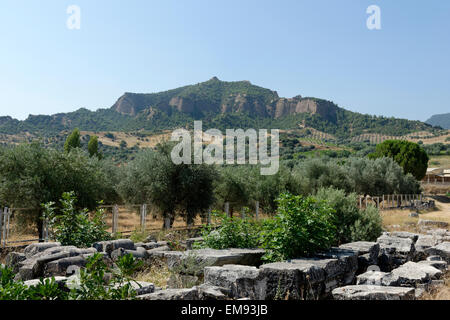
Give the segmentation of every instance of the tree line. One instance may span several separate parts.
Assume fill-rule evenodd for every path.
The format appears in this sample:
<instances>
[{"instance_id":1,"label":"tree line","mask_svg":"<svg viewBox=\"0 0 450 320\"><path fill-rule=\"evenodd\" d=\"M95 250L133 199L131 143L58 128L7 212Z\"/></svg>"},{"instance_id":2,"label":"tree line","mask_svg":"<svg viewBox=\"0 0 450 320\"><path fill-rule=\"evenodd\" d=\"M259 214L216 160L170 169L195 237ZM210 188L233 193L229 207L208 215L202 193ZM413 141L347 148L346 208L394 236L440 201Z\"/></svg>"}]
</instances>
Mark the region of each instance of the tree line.
<instances>
[{"instance_id":1,"label":"tree line","mask_svg":"<svg viewBox=\"0 0 450 320\"><path fill-rule=\"evenodd\" d=\"M287 192L297 195L315 195L319 189L330 187L341 190L347 194L354 193L374 196L393 193L410 194L420 192L420 185L412 174L406 171L412 165L408 162L404 168L392 157L383 157L383 147L371 158L365 157L352 157L340 159L326 157L280 161L280 170L273 176L260 176L260 167L247 165L228 165L218 166L186 164L175 165L170 158L172 144L168 142L159 144L156 148L143 150L138 153L135 159L119 166L99 155L95 137L92 137L87 151L80 148L79 133L75 130L66 140L64 151L47 148L38 143L25 144L0 148L0 205L18 208L33 208L24 213L22 219L27 224L35 224L41 232L42 203L57 202L64 192L73 192L78 200L76 205L82 208L95 209L99 201L111 204L139 204L148 203L158 210L163 217L168 218L173 222L176 216L182 216L188 224L192 224L197 215L204 217L209 208L223 210L225 201L229 203L231 213L240 211L244 208L254 209L255 201L259 202L260 208L266 213L272 214L277 211L277 199L280 194Z\"/></svg>"}]
</instances>

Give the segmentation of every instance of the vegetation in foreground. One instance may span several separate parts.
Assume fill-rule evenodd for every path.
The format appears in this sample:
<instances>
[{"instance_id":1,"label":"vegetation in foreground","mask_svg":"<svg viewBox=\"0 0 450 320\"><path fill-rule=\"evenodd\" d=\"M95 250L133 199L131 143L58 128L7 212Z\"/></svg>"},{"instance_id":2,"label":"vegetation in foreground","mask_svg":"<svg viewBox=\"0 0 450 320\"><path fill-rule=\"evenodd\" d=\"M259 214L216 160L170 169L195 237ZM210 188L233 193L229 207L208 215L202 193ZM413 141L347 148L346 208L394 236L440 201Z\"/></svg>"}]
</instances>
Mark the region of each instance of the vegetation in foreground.
<instances>
[{"instance_id":1,"label":"vegetation in foreground","mask_svg":"<svg viewBox=\"0 0 450 320\"><path fill-rule=\"evenodd\" d=\"M278 200L278 214L262 221L256 221L251 218L243 218L231 217L221 214L216 214L216 224L203 227L202 235L205 241L197 245L198 248L207 247L216 249L235 248L264 248L266 252L262 259L268 262L278 261L310 255L329 248L333 245L354 241L373 241L381 235L382 229L381 216L376 208L370 207L364 210L358 209L354 197L347 197L343 191L332 189L320 189L316 196L308 196L294 195L287 193L281 194Z\"/></svg>"},{"instance_id":2,"label":"vegetation in foreground","mask_svg":"<svg viewBox=\"0 0 450 320\"><path fill-rule=\"evenodd\" d=\"M86 267L81 269L79 276L72 276L66 283L62 284L56 283L55 278L47 279L41 279L39 284L32 286L25 285L23 281L14 281L15 274L9 268L0 266L0 300L127 300L135 298L135 291L131 282L135 282L131 277L141 265L131 254L120 257L116 264L117 268L110 268L103 260L103 256L99 253L87 258L88 261Z\"/></svg>"}]
</instances>

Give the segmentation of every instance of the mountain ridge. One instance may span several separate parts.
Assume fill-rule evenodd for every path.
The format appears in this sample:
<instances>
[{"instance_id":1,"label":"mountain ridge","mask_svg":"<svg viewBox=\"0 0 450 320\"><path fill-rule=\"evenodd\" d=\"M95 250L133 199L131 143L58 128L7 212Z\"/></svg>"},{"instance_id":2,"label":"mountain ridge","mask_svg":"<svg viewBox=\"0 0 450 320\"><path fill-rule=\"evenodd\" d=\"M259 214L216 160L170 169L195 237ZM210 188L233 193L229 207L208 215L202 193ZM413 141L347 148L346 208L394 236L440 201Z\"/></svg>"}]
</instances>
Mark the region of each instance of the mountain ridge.
<instances>
[{"instance_id":1,"label":"mountain ridge","mask_svg":"<svg viewBox=\"0 0 450 320\"><path fill-rule=\"evenodd\" d=\"M291 98L279 97L276 91L254 85L249 81L226 82L214 77L207 81L155 93L124 93L110 108L93 111L82 108L73 112L50 115L31 115L25 120L21 121L8 117L0 117L0 133L11 134L22 132L29 132L47 136L77 127L81 130L92 131L123 131L160 130L192 126L194 120L204 120L205 127L220 128L266 128L293 129L301 127L309 127L344 138L348 138L364 133L380 133L392 135L401 135L423 130L428 131L434 130L431 125L416 121L367 115L349 111L328 100L298 95Z\"/></svg>"},{"instance_id":2,"label":"mountain ridge","mask_svg":"<svg viewBox=\"0 0 450 320\"><path fill-rule=\"evenodd\" d=\"M427 120L424 122L434 126L439 126L443 128L444 129L450 129L450 113L446 113L442 114L437 114L432 116Z\"/></svg>"}]
</instances>

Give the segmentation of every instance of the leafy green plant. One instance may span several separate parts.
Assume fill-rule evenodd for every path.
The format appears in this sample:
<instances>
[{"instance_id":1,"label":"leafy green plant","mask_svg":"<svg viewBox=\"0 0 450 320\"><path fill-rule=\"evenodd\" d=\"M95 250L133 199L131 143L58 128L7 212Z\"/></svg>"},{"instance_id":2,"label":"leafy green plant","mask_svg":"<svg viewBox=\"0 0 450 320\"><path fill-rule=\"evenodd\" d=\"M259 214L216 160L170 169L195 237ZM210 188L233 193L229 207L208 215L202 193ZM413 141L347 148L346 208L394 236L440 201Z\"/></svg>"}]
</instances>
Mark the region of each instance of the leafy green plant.
<instances>
[{"instance_id":1,"label":"leafy green plant","mask_svg":"<svg viewBox=\"0 0 450 320\"><path fill-rule=\"evenodd\" d=\"M324 201L335 210L336 240L337 245L344 243L355 241L374 241L382 234L382 220L378 210L372 206L364 210L359 209L357 205L357 197L355 193L353 193L346 195L344 191L332 188L321 188L314 197L320 201Z\"/></svg>"},{"instance_id":2,"label":"leafy green plant","mask_svg":"<svg viewBox=\"0 0 450 320\"><path fill-rule=\"evenodd\" d=\"M34 286L27 286L21 281L14 281L14 277L15 275L11 269L7 267L0 266L0 300L63 300L68 297L67 292L60 289L54 278L46 279L40 279L40 282Z\"/></svg>"},{"instance_id":3,"label":"leafy green plant","mask_svg":"<svg viewBox=\"0 0 450 320\"><path fill-rule=\"evenodd\" d=\"M261 229L261 224L256 221L248 219L243 219L235 217L230 217L225 214L222 214L213 210L212 215L216 220L214 225L207 225L202 228L202 237L204 238L204 242L193 245L198 248L205 247L216 249L237 248L254 248L260 246L260 236L259 232Z\"/></svg>"},{"instance_id":4,"label":"leafy green plant","mask_svg":"<svg viewBox=\"0 0 450 320\"><path fill-rule=\"evenodd\" d=\"M369 206L364 210L360 210L358 219L349 228L351 235L352 241L375 241L381 235L382 231L382 219L378 209L373 206Z\"/></svg>"},{"instance_id":5,"label":"leafy green plant","mask_svg":"<svg viewBox=\"0 0 450 320\"><path fill-rule=\"evenodd\" d=\"M53 201L43 205L44 211L44 216L48 221L49 228L52 230L52 236L63 245L73 245L79 247L88 247L96 242L110 239L110 234L106 231L107 227L104 218L104 209L99 209L94 212L90 220L88 210L85 209L78 211L75 207L76 198L73 192L63 193L61 203L61 211L56 211Z\"/></svg>"},{"instance_id":6,"label":"leafy green plant","mask_svg":"<svg viewBox=\"0 0 450 320\"><path fill-rule=\"evenodd\" d=\"M89 257L85 268L80 270L80 274L79 283L72 286L69 296L70 299L77 300L121 300L134 298L136 294L131 283L132 282L131 275L135 273L137 269L141 266L142 262L138 261L130 254L120 257L116 263L118 268L113 270L105 263L101 254L97 253Z\"/></svg>"},{"instance_id":7,"label":"leafy green plant","mask_svg":"<svg viewBox=\"0 0 450 320\"><path fill-rule=\"evenodd\" d=\"M302 256L306 256L315 252L329 248L334 243L336 229L334 223L334 210L324 202L318 201L312 197L295 196L288 193L280 194L278 201L278 213L273 219L269 219L264 222L262 233L262 247L267 250L263 258L266 261L279 261Z\"/></svg>"},{"instance_id":8,"label":"leafy green plant","mask_svg":"<svg viewBox=\"0 0 450 320\"><path fill-rule=\"evenodd\" d=\"M149 235L148 231L136 229L131 233L130 237L130 241L131 240L136 243L139 242L144 242L147 238Z\"/></svg>"}]
</instances>

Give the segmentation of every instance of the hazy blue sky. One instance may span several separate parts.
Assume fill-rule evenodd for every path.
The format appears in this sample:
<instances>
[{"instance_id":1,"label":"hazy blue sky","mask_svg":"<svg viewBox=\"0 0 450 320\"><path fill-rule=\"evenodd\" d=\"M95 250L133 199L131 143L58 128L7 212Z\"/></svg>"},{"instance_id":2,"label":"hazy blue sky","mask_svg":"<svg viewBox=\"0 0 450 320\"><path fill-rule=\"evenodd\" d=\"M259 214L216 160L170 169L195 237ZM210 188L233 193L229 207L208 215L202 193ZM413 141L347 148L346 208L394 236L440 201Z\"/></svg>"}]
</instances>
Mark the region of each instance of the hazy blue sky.
<instances>
[{"instance_id":1,"label":"hazy blue sky","mask_svg":"<svg viewBox=\"0 0 450 320\"><path fill-rule=\"evenodd\" d=\"M254 84L276 90L280 96L291 97L299 94L329 99L350 110L365 113L424 120L433 114L450 112L450 0L413 1L393 0L272 0L162 0L158 1L80 0L0 0L0 114L22 119L31 114L48 114L71 111L84 107L92 110L109 107L125 92L155 92L204 81L216 76L223 81L249 80ZM382 30L368 30L366 26L366 8L373 3L381 8ZM68 5L78 5L81 9L81 30L69 30L66 26Z\"/></svg>"}]
</instances>

